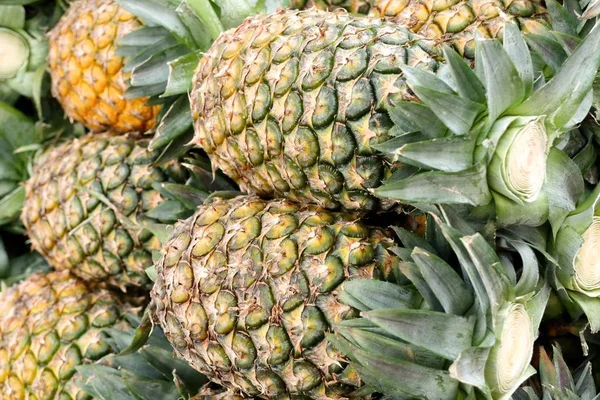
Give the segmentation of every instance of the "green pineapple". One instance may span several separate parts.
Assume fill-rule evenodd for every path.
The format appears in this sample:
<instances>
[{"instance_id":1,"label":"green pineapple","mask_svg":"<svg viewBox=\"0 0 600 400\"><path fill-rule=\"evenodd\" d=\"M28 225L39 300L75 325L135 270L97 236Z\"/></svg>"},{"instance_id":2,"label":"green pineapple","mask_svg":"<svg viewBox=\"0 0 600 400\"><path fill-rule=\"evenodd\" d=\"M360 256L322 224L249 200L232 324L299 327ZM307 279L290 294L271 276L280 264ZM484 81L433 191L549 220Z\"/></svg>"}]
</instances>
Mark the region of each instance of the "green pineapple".
<instances>
[{"instance_id":1,"label":"green pineapple","mask_svg":"<svg viewBox=\"0 0 600 400\"><path fill-rule=\"evenodd\" d=\"M179 356L211 379L238 394L273 399L303 398L322 399L343 399L361 385L361 380L342 355L325 340L325 334L339 321L357 316L356 310L339 302L337 294L344 281L353 277L376 278L389 276L395 265L395 257L389 252L394 243L387 231L367 226L351 214L336 214L314 207L302 207L285 200L268 202L252 196L242 196L230 200L216 199L201 207L193 217L177 225L156 266L157 278L151 294L154 306L153 319L160 325Z\"/></svg>"},{"instance_id":2,"label":"green pineapple","mask_svg":"<svg viewBox=\"0 0 600 400\"><path fill-rule=\"evenodd\" d=\"M366 1L357 0L343 1L335 0L333 1L311 1L295 6L300 9L315 7L324 10L344 9L351 13L366 14L373 17L383 18L394 23L405 27L426 38L450 45L460 54L468 58L474 58L475 34L488 38L502 38L505 23L509 21L516 23L522 33L547 34L550 28L549 17L544 2L537 0L513 1L491 0L376 0Z\"/></svg>"},{"instance_id":3,"label":"green pineapple","mask_svg":"<svg viewBox=\"0 0 600 400\"><path fill-rule=\"evenodd\" d=\"M194 142L208 152L214 165L238 182L243 190L265 196L284 197L301 202L312 202L328 208L374 210L398 201L478 205L494 203L500 210L500 219L524 213L511 211L515 207L534 209L535 220L518 222L538 225L544 221L548 202L543 186L546 176L548 152L556 137L580 121L589 105L589 92L600 57L586 58L599 43L596 28L550 83L534 86L535 69L528 51L515 26L507 24L504 47L498 41L481 39L476 55L476 73L472 72L456 53L399 26L373 18L357 18L346 14L314 11L285 11L247 19L241 26L220 36L198 64L190 97L196 134ZM581 77L581 85L568 84ZM557 102L545 101L552 94Z\"/></svg>"},{"instance_id":4,"label":"green pineapple","mask_svg":"<svg viewBox=\"0 0 600 400\"><path fill-rule=\"evenodd\" d=\"M151 318L162 327L178 356L228 390L220 394L228 399L239 395L270 399L312 398L317 399L369 398L374 391L398 398L456 399L459 393L505 399L528 377L535 372L529 364L537 331L550 291L539 276L537 263L528 263L519 283L515 275L502 272L499 257L479 234L465 235L444 223L442 231L454 250L466 275L463 279L449 265L433 254L434 248L427 241L401 228L395 229L404 246L400 248L390 232L364 225L351 214L335 213L311 206L299 206L287 200L266 201L244 195L230 200L217 199L199 208L194 216L176 226L156 267L157 278L152 293ZM477 282L475 289L468 286L466 281ZM476 393L470 383L478 381Z\"/></svg>"}]
</instances>

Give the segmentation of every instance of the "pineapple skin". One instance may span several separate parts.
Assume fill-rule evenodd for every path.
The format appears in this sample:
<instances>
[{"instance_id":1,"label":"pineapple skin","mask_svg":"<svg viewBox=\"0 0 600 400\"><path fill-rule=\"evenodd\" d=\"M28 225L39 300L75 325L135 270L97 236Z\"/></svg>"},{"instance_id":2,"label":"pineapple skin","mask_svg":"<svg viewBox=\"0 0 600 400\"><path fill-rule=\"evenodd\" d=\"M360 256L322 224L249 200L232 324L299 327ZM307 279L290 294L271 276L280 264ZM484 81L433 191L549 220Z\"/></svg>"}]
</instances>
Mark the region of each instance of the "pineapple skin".
<instances>
[{"instance_id":1,"label":"pineapple skin","mask_svg":"<svg viewBox=\"0 0 600 400\"><path fill-rule=\"evenodd\" d=\"M543 2L538 0L381 0L298 0L291 3L293 9L307 9L313 7L322 10L333 11L337 9L344 9L350 13L367 15L386 19L394 23L405 27L422 36L453 47L462 57L474 59L474 40L475 32L486 38L501 38L505 22L510 21L517 24L522 32L541 34L550 29L548 14Z\"/></svg>"},{"instance_id":2,"label":"pineapple skin","mask_svg":"<svg viewBox=\"0 0 600 400\"><path fill-rule=\"evenodd\" d=\"M304 11L285 10L269 15L250 18L237 28L224 33L204 56L197 67L190 97L195 130L195 142L209 154L211 161L239 184L242 190L268 197L284 197L303 203L317 204L328 209L375 210L385 206L369 192L392 174L394 167L372 147L392 137L389 132L393 125L386 111L391 102L416 100L403 78L400 67L405 64L435 71L441 66L433 42L420 38L408 30L377 18L357 18L343 12L331 13L312 9Z\"/></svg>"},{"instance_id":3,"label":"pineapple skin","mask_svg":"<svg viewBox=\"0 0 600 400\"><path fill-rule=\"evenodd\" d=\"M331 346L324 337L336 322L358 316L358 311L340 302L336 295L345 281L354 277L383 278L388 277L398 259L387 250L395 244L389 232L366 226L353 214L335 213L313 206L303 207L286 200L266 201L254 196L241 196L231 200L215 199L213 203L202 206L193 217L179 223L164 248L162 258L156 263L157 279L151 293L154 309L152 319L161 326L178 355L198 370L233 393L268 399L343 399L361 384L359 377L341 353Z\"/></svg>"},{"instance_id":4,"label":"pineapple skin","mask_svg":"<svg viewBox=\"0 0 600 400\"><path fill-rule=\"evenodd\" d=\"M49 33L49 52L48 59L49 69L52 80L52 94L59 101L68 117L82 123L92 131L100 131L111 130L116 133L145 132L154 126L160 106L150 106L146 104L147 98L126 99L123 94L127 88L128 75L122 71L124 59L116 54L118 38L143 26L133 15L119 7L114 0L78 0L73 2L57 24Z\"/></svg>"},{"instance_id":5,"label":"pineapple skin","mask_svg":"<svg viewBox=\"0 0 600 400\"><path fill-rule=\"evenodd\" d=\"M128 329L133 328L124 317L127 313L139 315L140 310L129 305L109 291L88 284L65 271L31 275L24 281L10 287L0 294L0 309L4 311L0 316L0 400L65 399L91 399L76 386L77 374L76 369L78 365L94 362L112 352L109 341L102 331L107 328Z\"/></svg>"},{"instance_id":6,"label":"pineapple skin","mask_svg":"<svg viewBox=\"0 0 600 400\"><path fill-rule=\"evenodd\" d=\"M418 34L441 43L451 45L458 53L467 58L474 59L474 38L476 32L485 38L501 38L505 23L509 21L517 24L523 33L533 33L540 34L550 29L548 14L541 0L379 0L375 0L369 12L370 16L385 18L396 24L404 26Z\"/></svg>"},{"instance_id":7,"label":"pineapple skin","mask_svg":"<svg viewBox=\"0 0 600 400\"><path fill-rule=\"evenodd\" d=\"M167 200L152 185L167 182L184 182L188 174L179 162L174 162L158 166L154 164L160 153L147 150L148 140L139 140L134 137L116 136L105 133L86 135L47 149L34 161L32 177L25 183L26 198L21 216L33 248L45 257L49 264L58 270L69 270L84 280L101 281L124 289L128 286L148 286L152 285L144 270L152 265L151 252L160 249L160 241L148 231L139 227L144 221L157 222L144 214Z\"/></svg>"}]
</instances>

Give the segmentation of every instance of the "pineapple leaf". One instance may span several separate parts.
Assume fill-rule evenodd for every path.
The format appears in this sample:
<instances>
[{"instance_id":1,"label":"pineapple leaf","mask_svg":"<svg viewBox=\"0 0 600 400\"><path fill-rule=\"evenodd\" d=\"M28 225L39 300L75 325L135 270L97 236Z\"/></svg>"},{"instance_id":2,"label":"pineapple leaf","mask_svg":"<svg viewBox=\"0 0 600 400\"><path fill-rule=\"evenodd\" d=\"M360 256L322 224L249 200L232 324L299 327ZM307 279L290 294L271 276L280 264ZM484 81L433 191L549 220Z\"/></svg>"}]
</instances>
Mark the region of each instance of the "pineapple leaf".
<instances>
[{"instance_id":1,"label":"pineapple leaf","mask_svg":"<svg viewBox=\"0 0 600 400\"><path fill-rule=\"evenodd\" d=\"M0 27L2 27L13 30L21 30L25 29L26 11L24 6L18 5L5 5L6 3L0 6Z\"/></svg>"},{"instance_id":2,"label":"pineapple leaf","mask_svg":"<svg viewBox=\"0 0 600 400\"><path fill-rule=\"evenodd\" d=\"M548 218L551 225L554 238L569 213L575 210L578 201L584 193L584 181L580 171L576 164L563 152L553 147L548 155L547 173L545 187L544 189L548 195L549 214Z\"/></svg>"},{"instance_id":3,"label":"pineapple leaf","mask_svg":"<svg viewBox=\"0 0 600 400\"><path fill-rule=\"evenodd\" d=\"M591 332L595 333L600 331L600 298L595 297L591 297L586 294L575 291L568 291L568 294L573 301L581 308L587 317L590 327Z\"/></svg>"},{"instance_id":4,"label":"pineapple leaf","mask_svg":"<svg viewBox=\"0 0 600 400\"><path fill-rule=\"evenodd\" d=\"M25 191L23 186L18 186L9 193L2 193L0 199L0 226L2 226L18 220L25 200ZM11 187L14 187L14 182L11 182Z\"/></svg>"},{"instance_id":5,"label":"pineapple leaf","mask_svg":"<svg viewBox=\"0 0 600 400\"><path fill-rule=\"evenodd\" d=\"M443 53L453 78L457 91L461 97L465 98L477 103L486 104L485 91L485 87L471 68L459 54L448 46L444 46Z\"/></svg>"},{"instance_id":6,"label":"pineapple leaf","mask_svg":"<svg viewBox=\"0 0 600 400\"><path fill-rule=\"evenodd\" d=\"M600 0L591 0L585 10L581 17L583 19L592 19L600 15Z\"/></svg>"},{"instance_id":7,"label":"pineapple leaf","mask_svg":"<svg viewBox=\"0 0 600 400\"><path fill-rule=\"evenodd\" d=\"M348 324L342 323L335 328L336 333L351 341L355 345L368 353L375 355L380 355L393 360L402 360L412 362L424 366L437 369L443 368L445 360L425 349L406 343L401 342L397 340L378 333L363 329L353 327Z\"/></svg>"},{"instance_id":8,"label":"pineapple leaf","mask_svg":"<svg viewBox=\"0 0 600 400\"><path fill-rule=\"evenodd\" d=\"M410 132L417 130L425 136L429 138L439 138L443 137L447 134L448 129L429 107L413 102L399 102L395 107L391 108L390 115L395 124L399 125L399 119L403 119L410 122Z\"/></svg>"},{"instance_id":9,"label":"pineapple leaf","mask_svg":"<svg viewBox=\"0 0 600 400\"><path fill-rule=\"evenodd\" d=\"M403 247L407 249L412 250L416 247L420 247L428 252L433 254L437 254L435 248L427 240L420 236L416 234L401 227L392 226L392 228L400 240Z\"/></svg>"},{"instance_id":10,"label":"pineapple leaf","mask_svg":"<svg viewBox=\"0 0 600 400\"><path fill-rule=\"evenodd\" d=\"M189 50L186 46L180 45L176 45L157 52L156 52L142 63L136 66L132 72L131 85L138 86L149 86L163 83L167 81L170 71L168 63L186 54L188 54Z\"/></svg>"},{"instance_id":11,"label":"pineapple leaf","mask_svg":"<svg viewBox=\"0 0 600 400\"><path fill-rule=\"evenodd\" d=\"M333 345L347 354L356 362L355 366L360 376L368 385L381 392L398 399L408 398L424 398L432 400L453 400L457 399L458 382L450 377L446 371L421 366L410 362L398 360L392 360L372 354L354 346L346 340L339 337L327 336Z\"/></svg>"},{"instance_id":12,"label":"pineapple leaf","mask_svg":"<svg viewBox=\"0 0 600 400\"><path fill-rule=\"evenodd\" d=\"M547 9L550 17L551 24L554 30L566 33L570 35L577 36L578 32L578 22L575 16L569 12L569 10L565 7L564 7L555 0L546 0L545 3Z\"/></svg>"},{"instance_id":13,"label":"pineapple leaf","mask_svg":"<svg viewBox=\"0 0 600 400\"><path fill-rule=\"evenodd\" d=\"M522 272L519 280L515 288L515 292L517 296L523 296L535 290L540 278L539 270L540 266L536 256L532 248L526 244L517 242L512 244L512 245L519 254L521 258Z\"/></svg>"},{"instance_id":14,"label":"pineapple leaf","mask_svg":"<svg viewBox=\"0 0 600 400\"><path fill-rule=\"evenodd\" d=\"M472 341L475 319L433 311L406 309L378 309L363 313L363 317L372 322L387 332L401 339L427 349L440 356L453 361L464 351L472 346Z\"/></svg>"},{"instance_id":15,"label":"pineapple leaf","mask_svg":"<svg viewBox=\"0 0 600 400\"><path fill-rule=\"evenodd\" d=\"M480 278L489 299L489 303L492 311L492 316L498 310L507 299L511 300L515 298L514 289L507 276L504 274L502 266L498 257L494 250L483 237L478 232L477 234L462 237L461 241L465 249L468 253L472 263L466 264L469 266L474 266L476 270L468 269L469 277L476 275Z\"/></svg>"},{"instance_id":16,"label":"pineapple leaf","mask_svg":"<svg viewBox=\"0 0 600 400\"><path fill-rule=\"evenodd\" d=\"M398 176L393 176L373 191L379 197L394 199L409 203L435 203L480 205L489 203L492 198L488 187L486 169L483 165L479 164L471 168L455 173L440 172L436 171L420 173L403 179Z\"/></svg>"},{"instance_id":17,"label":"pineapple leaf","mask_svg":"<svg viewBox=\"0 0 600 400\"><path fill-rule=\"evenodd\" d=\"M157 128L155 135L151 141L149 147L151 150L161 148L169 144L191 130L193 122L189 110L189 101L187 96L179 96L168 109L161 120Z\"/></svg>"},{"instance_id":18,"label":"pineapple leaf","mask_svg":"<svg viewBox=\"0 0 600 400\"><path fill-rule=\"evenodd\" d=\"M481 277L477 274L475 266L468 251L463 245L461 232L444 223L438 222L441 229L442 233L453 249L458 259L462 269L463 275L468 276L470 282L472 286L479 304L479 310L488 310L490 307L490 299L487 293Z\"/></svg>"},{"instance_id":19,"label":"pineapple leaf","mask_svg":"<svg viewBox=\"0 0 600 400\"><path fill-rule=\"evenodd\" d=\"M203 25L209 33L212 40L215 40L225 29L222 23L209 0L185 0L180 5L177 11L181 18L185 18L187 13L187 15L192 14L201 20ZM211 43L211 41L206 40L198 47L203 48Z\"/></svg>"},{"instance_id":20,"label":"pineapple leaf","mask_svg":"<svg viewBox=\"0 0 600 400\"><path fill-rule=\"evenodd\" d=\"M457 315L464 315L468 309L472 306L474 299L472 293L463 280L446 262L432 254L420 248L415 248L412 253L412 257L419 268L422 276L437 298L446 313Z\"/></svg>"},{"instance_id":21,"label":"pineapple leaf","mask_svg":"<svg viewBox=\"0 0 600 400\"><path fill-rule=\"evenodd\" d=\"M525 304L525 308L530 316L532 320L532 324L534 333L537 339L538 330L546 309L548 302L550 296L551 290L550 286L546 283L544 283L543 287Z\"/></svg>"},{"instance_id":22,"label":"pineapple leaf","mask_svg":"<svg viewBox=\"0 0 600 400\"><path fill-rule=\"evenodd\" d=\"M518 27L513 23L506 23L504 29L503 47L509 57L512 61L518 72L524 87L524 96L528 96L533 92L534 78L533 64L530 51Z\"/></svg>"},{"instance_id":23,"label":"pineapple leaf","mask_svg":"<svg viewBox=\"0 0 600 400\"><path fill-rule=\"evenodd\" d=\"M418 307L421 302L420 296L412 289L383 281L377 281L365 279L355 279L347 282L344 286L344 293L349 294L352 298L359 299L363 306L359 308L362 311L384 308L397 308L401 309ZM344 296L341 297L343 302Z\"/></svg>"},{"instance_id":24,"label":"pineapple leaf","mask_svg":"<svg viewBox=\"0 0 600 400\"><path fill-rule=\"evenodd\" d=\"M118 47L133 47L142 48L155 45L169 36L170 34L168 30L161 26L142 26L142 27L127 34L117 40Z\"/></svg>"},{"instance_id":25,"label":"pineapple leaf","mask_svg":"<svg viewBox=\"0 0 600 400\"><path fill-rule=\"evenodd\" d=\"M394 154L399 160L421 168L434 169L449 172L459 172L473 166L474 161L473 156L477 138L476 135L464 135L460 136L451 136L437 139L408 143L396 149Z\"/></svg>"},{"instance_id":26,"label":"pineapple leaf","mask_svg":"<svg viewBox=\"0 0 600 400\"><path fill-rule=\"evenodd\" d=\"M437 294L433 291L432 287L428 285L427 281L424 278L418 266L412 262L401 262L398 267L403 276L409 279L411 282L419 292L431 310L442 312L444 308L438 299Z\"/></svg>"},{"instance_id":27,"label":"pineapple leaf","mask_svg":"<svg viewBox=\"0 0 600 400\"><path fill-rule=\"evenodd\" d=\"M483 82L486 88L487 105L489 115L487 124L491 124L510 107L521 102L525 94L525 90L523 82L512 60L498 40L480 39L477 42L475 54L475 63L481 71L484 78Z\"/></svg>"},{"instance_id":28,"label":"pineapple leaf","mask_svg":"<svg viewBox=\"0 0 600 400\"><path fill-rule=\"evenodd\" d=\"M554 73L558 71L568 57L568 55L561 44L553 38L544 35L530 34L526 36L527 42L533 51L535 51L542 59L547 66L551 68Z\"/></svg>"},{"instance_id":29,"label":"pineapple leaf","mask_svg":"<svg viewBox=\"0 0 600 400\"><path fill-rule=\"evenodd\" d=\"M153 26L157 25L162 26L168 30L179 42L193 48L195 44L193 36L176 13L175 8L178 2L175 0L117 0L117 3L125 9L138 17L147 25Z\"/></svg>"},{"instance_id":30,"label":"pineapple leaf","mask_svg":"<svg viewBox=\"0 0 600 400\"><path fill-rule=\"evenodd\" d=\"M580 37L561 32L552 32L553 35L567 53L567 54L571 54L580 44L582 39Z\"/></svg>"},{"instance_id":31,"label":"pineapple leaf","mask_svg":"<svg viewBox=\"0 0 600 400\"><path fill-rule=\"evenodd\" d=\"M492 192L494 200L496 215L496 221L499 227L506 227L516 225L522 225L539 226L548 220L548 213L549 209L547 193L541 192L536 200L532 202L522 202L518 203L498 192Z\"/></svg>"},{"instance_id":32,"label":"pineapple leaf","mask_svg":"<svg viewBox=\"0 0 600 400\"><path fill-rule=\"evenodd\" d=\"M454 90L443 81L430 72L419 68L406 65L402 65L401 68L405 78L410 86L426 87L433 91L448 94L455 94Z\"/></svg>"},{"instance_id":33,"label":"pineapple leaf","mask_svg":"<svg viewBox=\"0 0 600 400\"><path fill-rule=\"evenodd\" d=\"M411 85L411 88L423 103L427 105L444 124L456 135L465 135L470 131L476 119L486 108L482 105L461 97L455 94L438 91L425 86Z\"/></svg>"},{"instance_id":34,"label":"pineapple leaf","mask_svg":"<svg viewBox=\"0 0 600 400\"><path fill-rule=\"evenodd\" d=\"M491 348L487 347L472 347L463 352L454 362L449 368L449 372L451 377L472 386L476 387L486 394L486 398L491 398L490 390L486 382L484 374L489 356Z\"/></svg>"},{"instance_id":35,"label":"pineapple leaf","mask_svg":"<svg viewBox=\"0 0 600 400\"><path fill-rule=\"evenodd\" d=\"M192 79L194 71L198 63L200 58L198 54L194 52L192 52L167 63L169 67L169 73L167 83L167 87L161 97L165 97L187 93L191 88ZM182 97L187 99L187 95Z\"/></svg>"}]
</instances>

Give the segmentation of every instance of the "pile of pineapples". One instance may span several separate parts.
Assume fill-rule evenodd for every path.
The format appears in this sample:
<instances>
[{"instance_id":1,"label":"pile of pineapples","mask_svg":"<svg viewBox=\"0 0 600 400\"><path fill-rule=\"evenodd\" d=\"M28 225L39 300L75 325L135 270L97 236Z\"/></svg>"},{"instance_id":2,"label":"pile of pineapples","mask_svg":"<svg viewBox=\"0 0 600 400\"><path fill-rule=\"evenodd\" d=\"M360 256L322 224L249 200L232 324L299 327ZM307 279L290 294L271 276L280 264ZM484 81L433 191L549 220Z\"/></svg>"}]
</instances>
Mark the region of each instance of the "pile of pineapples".
<instances>
[{"instance_id":1,"label":"pile of pineapples","mask_svg":"<svg viewBox=\"0 0 600 400\"><path fill-rule=\"evenodd\" d=\"M600 86L600 12L597 1L513 0L278 0L260 3L246 0L5 0L0 3L0 400L315 399L547 400L600 399L600 209Z\"/></svg>"}]
</instances>

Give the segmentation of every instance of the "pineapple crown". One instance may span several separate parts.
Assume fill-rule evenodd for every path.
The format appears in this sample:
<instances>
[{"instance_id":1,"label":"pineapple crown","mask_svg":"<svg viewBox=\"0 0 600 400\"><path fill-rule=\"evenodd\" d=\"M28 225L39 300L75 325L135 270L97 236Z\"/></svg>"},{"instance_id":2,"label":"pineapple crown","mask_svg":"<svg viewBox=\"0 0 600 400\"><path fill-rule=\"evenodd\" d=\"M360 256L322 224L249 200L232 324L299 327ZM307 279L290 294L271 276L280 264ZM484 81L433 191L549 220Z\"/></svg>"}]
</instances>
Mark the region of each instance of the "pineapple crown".
<instances>
[{"instance_id":1,"label":"pineapple crown","mask_svg":"<svg viewBox=\"0 0 600 400\"><path fill-rule=\"evenodd\" d=\"M393 138L376 147L392 160L404 163L383 185L373 190L377 196L409 203L438 203L482 206L494 204L496 219L500 226L520 224L537 226L548 220L557 227L563 217L574 208L573 204L564 202L555 195L565 184L562 151L553 146L555 139L581 122L591 107L593 82L600 63L600 27L596 26L560 65L552 79L546 83L543 76L537 75L527 44L514 24L506 23L503 44L496 40L476 38L475 63L474 71L456 52L446 47L442 50L447 63L436 74L408 66L402 68L407 82L419 102L399 102L390 107L389 113L395 125L392 131Z\"/></svg>"},{"instance_id":2,"label":"pineapple crown","mask_svg":"<svg viewBox=\"0 0 600 400\"><path fill-rule=\"evenodd\" d=\"M560 347L552 346L553 356L551 360L544 348L540 346L539 365L539 369L540 381L542 388L541 398L534 388L530 386L524 387L518 390L513 396L513 400L536 400L545 399L584 400L593 400L600 399L600 395L597 391L592 374L591 364L588 361L577 369L574 377L565 362Z\"/></svg>"},{"instance_id":3,"label":"pineapple crown","mask_svg":"<svg viewBox=\"0 0 600 400\"><path fill-rule=\"evenodd\" d=\"M600 184L590 193L584 193L583 182L579 181L573 188L577 188L582 198L577 208L565 217L560 227L554 235L549 235L548 247L551 257L548 263L548 268L553 278L552 282L564 306L573 318L579 318L583 312L587 316L592 332L600 331L600 280L598 276L600 268L597 255L600 248Z\"/></svg>"},{"instance_id":4,"label":"pineapple crown","mask_svg":"<svg viewBox=\"0 0 600 400\"><path fill-rule=\"evenodd\" d=\"M449 207L440 207L428 218L437 221L428 241L402 229L395 229L404 247L394 249L400 259L398 284L394 283L359 279L347 282L341 295L343 301L361 311L361 318L342 322L335 327L336 334L329 336L330 341L351 359L360 376L371 389L389 396L404 398L452 399L463 398L507 399L535 370L529 365L538 328L551 290L539 276L537 257L527 245L518 251L496 253L481 233L476 232ZM523 270L519 280L510 259L519 254Z\"/></svg>"},{"instance_id":5,"label":"pineapple crown","mask_svg":"<svg viewBox=\"0 0 600 400\"><path fill-rule=\"evenodd\" d=\"M527 248L544 256L546 273L549 282L556 292L562 304L572 318L578 319L585 313L592 332L600 331L600 280L598 276L600 268L597 256L600 245L600 184L592 188L586 185L576 161L570 159L565 153L552 149L563 167L560 179L568 183L561 192L562 202L568 206L550 222L538 227L516 226L500 229L497 233L502 243L517 248Z\"/></svg>"}]
</instances>

